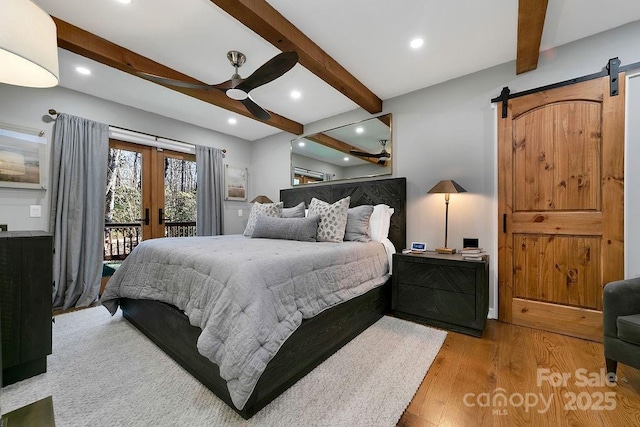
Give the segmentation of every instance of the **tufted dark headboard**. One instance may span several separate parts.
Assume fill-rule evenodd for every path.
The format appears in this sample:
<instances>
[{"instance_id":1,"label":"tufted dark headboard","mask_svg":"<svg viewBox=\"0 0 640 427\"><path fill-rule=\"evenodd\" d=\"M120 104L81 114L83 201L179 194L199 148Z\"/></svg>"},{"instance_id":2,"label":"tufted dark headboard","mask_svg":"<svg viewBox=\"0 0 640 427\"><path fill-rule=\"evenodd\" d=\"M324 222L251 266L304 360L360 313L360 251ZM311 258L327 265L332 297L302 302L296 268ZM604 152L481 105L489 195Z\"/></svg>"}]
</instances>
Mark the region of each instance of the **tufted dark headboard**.
<instances>
[{"instance_id":1,"label":"tufted dark headboard","mask_svg":"<svg viewBox=\"0 0 640 427\"><path fill-rule=\"evenodd\" d=\"M313 197L331 203L335 202L347 196L351 196L350 206L386 204L394 209L389 232L389 237L398 252L406 247L406 178L396 178L344 183L307 185L280 190L280 200L284 203L284 207L292 207L304 201L307 207Z\"/></svg>"}]
</instances>

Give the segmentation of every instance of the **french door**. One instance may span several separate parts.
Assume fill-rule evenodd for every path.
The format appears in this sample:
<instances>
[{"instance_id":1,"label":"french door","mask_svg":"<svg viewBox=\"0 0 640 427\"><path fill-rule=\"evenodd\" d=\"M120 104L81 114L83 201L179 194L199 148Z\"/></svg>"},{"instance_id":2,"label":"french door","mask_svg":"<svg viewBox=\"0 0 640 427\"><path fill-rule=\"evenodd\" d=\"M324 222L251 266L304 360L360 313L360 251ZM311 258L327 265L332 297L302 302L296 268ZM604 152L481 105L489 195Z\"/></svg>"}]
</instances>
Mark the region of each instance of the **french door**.
<instances>
[{"instance_id":1,"label":"french door","mask_svg":"<svg viewBox=\"0 0 640 427\"><path fill-rule=\"evenodd\" d=\"M154 238L195 236L196 204L196 180L194 155L110 139L109 163L106 192L105 227L105 260L123 260L140 241Z\"/></svg>"},{"instance_id":2,"label":"french door","mask_svg":"<svg viewBox=\"0 0 640 427\"><path fill-rule=\"evenodd\" d=\"M610 96L608 77L593 80L510 99L507 118L498 117L499 243L499 318L504 321L598 341L602 340L602 290L606 283L623 278L624 130L624 78L621 74L619 96Z\"/></svg>"}]
</instances>

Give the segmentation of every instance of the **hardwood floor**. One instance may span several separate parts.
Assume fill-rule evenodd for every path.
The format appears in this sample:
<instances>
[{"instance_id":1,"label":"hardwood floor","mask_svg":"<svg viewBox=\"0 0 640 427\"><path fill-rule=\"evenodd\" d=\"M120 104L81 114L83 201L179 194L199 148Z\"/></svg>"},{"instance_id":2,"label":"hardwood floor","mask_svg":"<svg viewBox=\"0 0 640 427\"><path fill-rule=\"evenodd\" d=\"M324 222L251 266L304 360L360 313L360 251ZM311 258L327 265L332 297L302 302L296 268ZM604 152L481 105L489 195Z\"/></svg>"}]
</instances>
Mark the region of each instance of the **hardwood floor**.
<instances>
[{"instance_id":1,"label":"hardwood floor","mask_svg":"<svg viewBox=\"0 0 640 427\"><path fill-rule=\"evenodd\" d=\"M618 364L618 383L607 387L600 371L605 366L602 344L529 328L489 320L482 338L476 338L450 331L442 348L416 394L397 425L402 427L453 426L640 426L640 370Z\"/></svg>"}]
</instances>

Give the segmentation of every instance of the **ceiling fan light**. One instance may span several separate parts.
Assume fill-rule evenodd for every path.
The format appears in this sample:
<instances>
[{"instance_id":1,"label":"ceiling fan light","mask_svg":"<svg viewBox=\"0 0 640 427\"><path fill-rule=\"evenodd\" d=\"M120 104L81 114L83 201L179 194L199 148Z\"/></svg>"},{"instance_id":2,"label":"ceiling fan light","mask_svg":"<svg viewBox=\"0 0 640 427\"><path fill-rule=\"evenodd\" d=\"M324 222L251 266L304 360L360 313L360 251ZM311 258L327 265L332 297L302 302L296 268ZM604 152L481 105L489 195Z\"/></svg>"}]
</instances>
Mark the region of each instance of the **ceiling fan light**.
<instances>
[{"instance_id":1,"label":"ceiling fan light","mask_svg":"<svg viewBox=\"0 0 640 427\"><path fill-rule=\"evenodd\" d=\"M240 89L232 88L234 89L229 89L226 91L226 95L230 98L235 100L242 101L248 98L248 94L244 91Z\"/></svg>"},{"instance_id":2,"label":"ceiling fan light","mask_svg":"<svg viewBox=\"0 0 640 427\"><path fill-rule=\"evenodd\" d=\"M0 82L20 86L44 88L56 86L59 81L59 73L57 43L57 33L55 23L47 13L30 1L26 0L5 0L0 3L0 58Z\"/></svg>"}]
</instances>

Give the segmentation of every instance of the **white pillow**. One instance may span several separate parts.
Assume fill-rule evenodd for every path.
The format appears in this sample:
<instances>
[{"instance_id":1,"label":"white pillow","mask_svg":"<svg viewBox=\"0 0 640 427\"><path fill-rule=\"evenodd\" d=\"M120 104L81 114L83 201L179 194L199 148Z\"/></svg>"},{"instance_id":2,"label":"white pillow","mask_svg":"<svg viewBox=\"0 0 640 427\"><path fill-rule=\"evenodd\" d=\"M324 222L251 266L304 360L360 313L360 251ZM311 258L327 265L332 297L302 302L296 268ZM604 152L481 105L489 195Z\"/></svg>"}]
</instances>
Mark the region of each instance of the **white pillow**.
<instances>
[{"instance_id":1,"label":"white pillow","mask_svg":"<svg viewBox=\"0 0 640 427\"><path fill-rule=\"evenodd\" d=\"M371 240L380 242L388 238L388 234L390 226L390 219L394 212L394 209L384 204L378 204L380 205L375 205L369 221Z\"/></svg>"}]
</instances>

